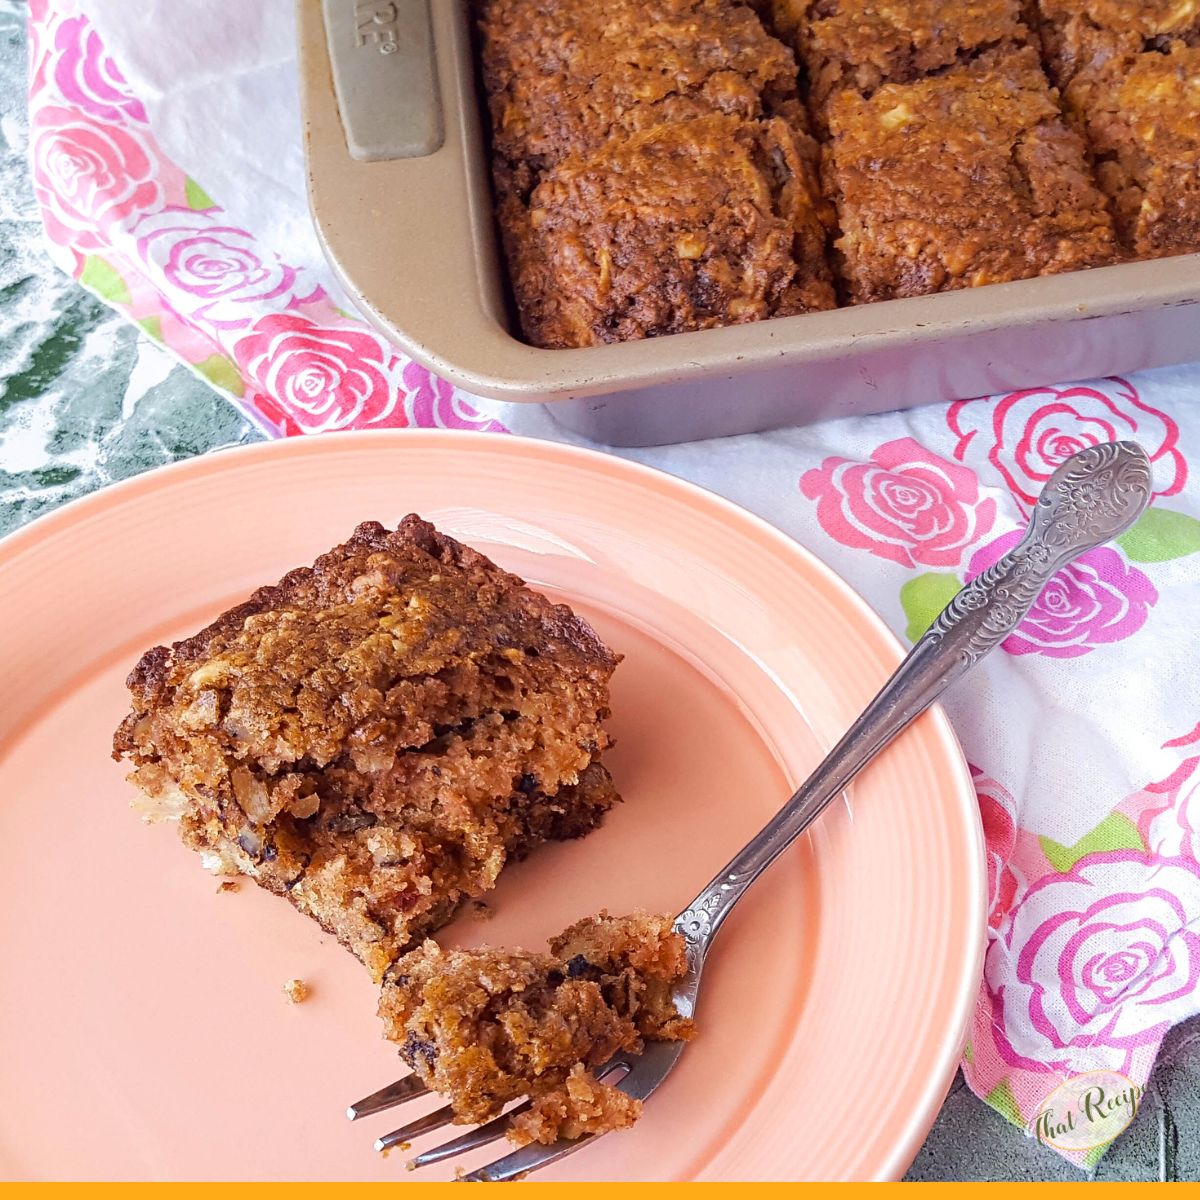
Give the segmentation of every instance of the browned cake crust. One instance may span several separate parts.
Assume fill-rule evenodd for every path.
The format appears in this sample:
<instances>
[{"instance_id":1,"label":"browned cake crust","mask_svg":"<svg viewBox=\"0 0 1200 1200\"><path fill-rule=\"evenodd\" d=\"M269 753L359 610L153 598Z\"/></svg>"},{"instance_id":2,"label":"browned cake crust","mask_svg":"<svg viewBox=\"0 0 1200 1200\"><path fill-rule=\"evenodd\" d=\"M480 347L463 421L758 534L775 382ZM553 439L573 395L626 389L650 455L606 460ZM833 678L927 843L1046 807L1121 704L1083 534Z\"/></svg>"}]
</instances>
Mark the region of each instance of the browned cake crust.
<instances>
[{"instance_id":1,"label":"browned cake crust","mask_svg":"<svg viewBox=\"0 0 1200 1200\"><path fill-rule=\"evenodd\" d=\"M498 214L523 332L537 346L563 348L634 339L834 307L835 301L826 254L826 209L817 178L815 149L797 91L797 69L791 50L767 32L752 7L729 0L478 0L482 66L491 115Z\"/></svg>"},{"instance_id":2,"label":"browned cake crust","mask_svg":"<svg viewBox=\"0 0 1200 1200\"><path fill-rule=\"evenodd\" d=\"M591 829L617 797L599 756L609 741L600 724L608 714L608 680L618 660L582 620L417 517L409 515L394 532L374 522L361 525L347 542L232 609L191 639L147 651L128 679L133 709L114 736L114 755L130 757L148 816L178 817L183 839L217 869L247 874L317 920L363 960L377 978L398 954L452 917L462 899L488 891L505 864L545 839L576 836Z\"/></svg>"},{"instance_id":3,"label":"browned cake crust","mask_svg":"<svg viewBox=\"0 0 1200 1200\"><path fill-rule=\"evenodd\" d=\"M398 1045L402 1056L431 1088L447 1096L459 1123L488 1121L512 1100L530 1097L530 1107L514 1119L508 1136L520 1145L628 1127L639 1116L642 1104L596 1078L592 1071L620 1050L640 1051L645 1040L678 1040L693 1037L693 1025L676 1011L671 990L687 971L684 940L673 931L671 918L638 913L618 919L603 914L576 923L550 942L550 954L500 950L442 950L432 940L397 961L385 979L380 1006L386 1037Z\"/></svg>"},{"instance_id":4,"label":"browned cake crust","mask_svg":"<svg viewBox=\"0 0 1200 1200\"><path fill-rule=\"evenodd\" d=\"M1051 71L1060 82L1069 114L1086 136L1094 155L1099 183L1110 200L1118 233L1126 252L1137 259L1200 251L1200 0L1041 0L1041 33Z\"/></svg>"},{"instance_id":5,"label":"browned cake crust","mask_svg":"<svg viewBox=\"0 0 1200 1200\"><path fill-rule=\"evenodd\" d=\"M1195 45L1200 39L1200 0L1037 0L1037 12L1049 70L1061 88L1082 71L1119 69L1118 64L1146 51L1165 52L1175 40Z\"/></svg>"},{"instance_id":6,"label":"browned cake crust","mask_svg":"<svg viewBox=\"0 0 1200 1200\"><path fill-rule=\"evenodd\" d=\"M1067 101L1080 124L1086 129L1097 163L1098 180L1111 201L1119 235L1128 251L1140 259L1200 251L1200 49L1175 42L1168 53L1148 52L1121 59L1105 69L1080 71L1066 88Z\"/></svg>"},{"instance_id":7,"label":"browned cake crust","mask_svg":"<svg viewBox=\"0 0 1200 1200\"><path fill-rule=\"evenodd\" d=\"M778 0L773 0L772 16L778 31L793 42L807 70L810 104L819 119L830 97L847 88L867 97L885 83L908 83L955 65L960 65L990 48L1027 44L1032 36L1021 16L1021 0Z\"/></svg>"},{"instance_id":8,"label":"browned cake crust","mask_svg":"<svg viewBox=\"0 0 1200 1200\"><path fill-rule=\"evenodd\" d=\"M525 205L510 189L499 214L509 252L513 283L525 333L537 346L580 346L661 335L833 307L835 300L824 255L825 232L803 142L790 123L780 118L757 121L715 116L656 128L607 144L592 156L570 157L549 171Z\"/></svg>"},{"instance_id":9,"label":"browned cake crust","mask_svg":"<svg viewBox=\"0 0 1200 1200\"><path fill-rule=\"evenodd\" d=\"M831 141L826 147L826 176L843 231L836 244L851 300L862 302L923 294L1095 266L1114 259L1112 222L1089 170L1081 138L1064 120L1032 47L989 51L970 63L910 84L886 84L868 98L846 90L831 99L828 111Z\"/></svg>"},{"instance_id":10,"label":"browned cake crust","mask_svg":"<svg viewBox=\"0 0 1200 1200\"><path fill-rule=\"evenodd\" d=\"M604 3L563 3L559 0L489 0L480 7L481 58L492 120L493 146L527 190L543 172L570 155L590 153L615 135L626 135L661 125L719 112L752 118L775 112L780 104L796 97L797 67L789 49L767 33L752 10L728 0L608 0Z\"/></svg>"}]
</instances>

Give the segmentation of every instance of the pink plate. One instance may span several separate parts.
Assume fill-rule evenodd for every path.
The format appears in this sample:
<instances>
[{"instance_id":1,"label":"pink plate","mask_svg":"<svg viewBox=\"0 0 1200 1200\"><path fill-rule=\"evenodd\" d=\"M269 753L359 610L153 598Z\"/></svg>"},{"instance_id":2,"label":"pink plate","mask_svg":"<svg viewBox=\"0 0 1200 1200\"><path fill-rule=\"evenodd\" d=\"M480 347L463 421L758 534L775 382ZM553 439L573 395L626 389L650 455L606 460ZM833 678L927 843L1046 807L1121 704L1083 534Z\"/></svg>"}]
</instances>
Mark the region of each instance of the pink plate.
<instances>
[{"instance_id":1,"label":"pink plate","mask_svg":"<svg viewBox=\"0 0 1200 1200\"><path fill-rule=\"evenodd\" d=\"M494 920L462 918L446 932L454 942L541 945L542 939L597 908L677 911L772 813L865 704L899 658L898 645L867 606L823 564L773 528L710 493L615 457L495 434L399 431L288 440L202 457L114 486L47 516L0 543L0 779L0 1063L0 1176L8 1178L409 1180L400 1156L376 1157L370 1140L398 1123L392 1113L351 1125L343 1107L401 1073L375 1019L376 992L361 966L314 925L248 882L225 894L166 826L144 826L127 807L132 791L109 756L110 736L125 710L124 674L147 645L185 635L251 590L345 538L357 522L417 512L583 612L626 658L615 677L612 770L626 800L590 838L546 848L507 873L493 897ZM544 1173L546 1178L623 1180L888 1178L901 1175L927 1132L951 1078L979 980L985 914L982 842L974 794L951 727L937 711L920 720L762 880L727 924L706 972L697 1038L634 1130L611 1136ZM280 989L293 976L309 982L311 998L291 1007ZM492 1157L486 1150L460 1161L469 1168Z\"/></svg>"}]
</instances>

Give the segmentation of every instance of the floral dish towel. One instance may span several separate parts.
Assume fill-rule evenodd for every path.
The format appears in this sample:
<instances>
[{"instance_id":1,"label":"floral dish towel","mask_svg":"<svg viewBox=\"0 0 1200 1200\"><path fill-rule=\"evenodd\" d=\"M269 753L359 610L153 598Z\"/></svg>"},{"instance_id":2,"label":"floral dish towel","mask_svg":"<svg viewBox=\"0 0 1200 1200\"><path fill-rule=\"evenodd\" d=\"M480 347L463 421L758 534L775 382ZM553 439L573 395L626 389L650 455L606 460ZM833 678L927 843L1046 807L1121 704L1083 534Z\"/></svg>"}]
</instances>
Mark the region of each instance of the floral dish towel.
<instances>
[{"instance_id":1,"label":"floral dish towel","mask_svg":"<svg viewBox=\"0 0 1200 1200\"><path fill-rule=\"evenodd\" d=\"M1200 482L1200 365L1042 388L805 429L624 453L710 487L760 514L818 553L858 589L902 637L914 639L961 584L993 563L1016 539L1039 489L1058 463L1080 447L1113 438L1137 438L1155 462L1156 504L1118 544L1093 551L1054 579L1019 630L945 703L972 765L986 837L991 910L985 976L962 1066L970 1086L1010 1121L1040 1135L1039 1112L1062 1082L1092 1071L1116 1072L1144 1086L1165 1030L1200 1010ZM62 267L190 364L273 436L404 424L566 438L543 412L473 399L401 356L349 311L321 257L305 205L291 0L142 0L34 0L31 4L31 164L51 251ZM1084 1167L1096 1163L1105 1145L1083 1148L1042 1137Z\"/></svg>"}]
</instances>

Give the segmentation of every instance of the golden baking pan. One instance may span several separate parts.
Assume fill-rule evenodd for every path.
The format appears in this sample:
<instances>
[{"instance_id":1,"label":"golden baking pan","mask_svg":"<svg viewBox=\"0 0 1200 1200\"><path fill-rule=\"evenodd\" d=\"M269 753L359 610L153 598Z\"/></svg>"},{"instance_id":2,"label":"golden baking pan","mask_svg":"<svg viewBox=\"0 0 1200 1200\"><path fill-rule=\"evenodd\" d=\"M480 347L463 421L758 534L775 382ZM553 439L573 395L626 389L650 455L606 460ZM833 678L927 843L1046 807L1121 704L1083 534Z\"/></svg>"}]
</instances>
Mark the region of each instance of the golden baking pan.
<instances>
[{"instance_id":1,"label":"golden baking pan","mask_svg":"<svg viewBox=\"0 0 1200 1200\"><path fill-rule=\"evenodd\" d=\"M866 414L1064 380L1128 372L1200 358L1200 255L1189 255L606 346L559 350L537 349L519 340L497 244L466 3L461 0L298 0L300 65L310 204L321 240L337 277L361 312L400 349L469 393L513 402L544 403L558 422L586 436L615 445L653 445L767 429L854 414Z\"/></svg>"}]
</instances>

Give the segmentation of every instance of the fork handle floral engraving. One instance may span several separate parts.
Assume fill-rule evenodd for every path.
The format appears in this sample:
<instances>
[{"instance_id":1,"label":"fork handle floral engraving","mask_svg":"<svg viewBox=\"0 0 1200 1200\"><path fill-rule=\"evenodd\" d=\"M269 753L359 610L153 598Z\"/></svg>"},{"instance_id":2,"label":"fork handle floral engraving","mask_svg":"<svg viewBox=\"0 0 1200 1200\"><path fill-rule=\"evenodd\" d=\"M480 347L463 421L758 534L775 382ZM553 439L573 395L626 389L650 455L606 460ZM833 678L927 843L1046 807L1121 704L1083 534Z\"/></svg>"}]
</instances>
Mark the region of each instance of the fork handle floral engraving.
<instances>
[{"instance_id":1,"label":"fork handle floral engraving","mask_svg":"<svg viewBox=\"0 0 1200 1200\"><path fill-rule=\"evenodd\" d=\"M1130 510L1140 516L1152 490L1149 462L1134 444L1118 442L1089 447L1068 460L1048 483L1036 503L1025 538L1005 556L965 586L948 604L918 644L952 641L968 665L978 660L1013 631L1051 577L1064 565L1084 551L1108 541L1128 528Z\"/></svg>"}]
</instances>

